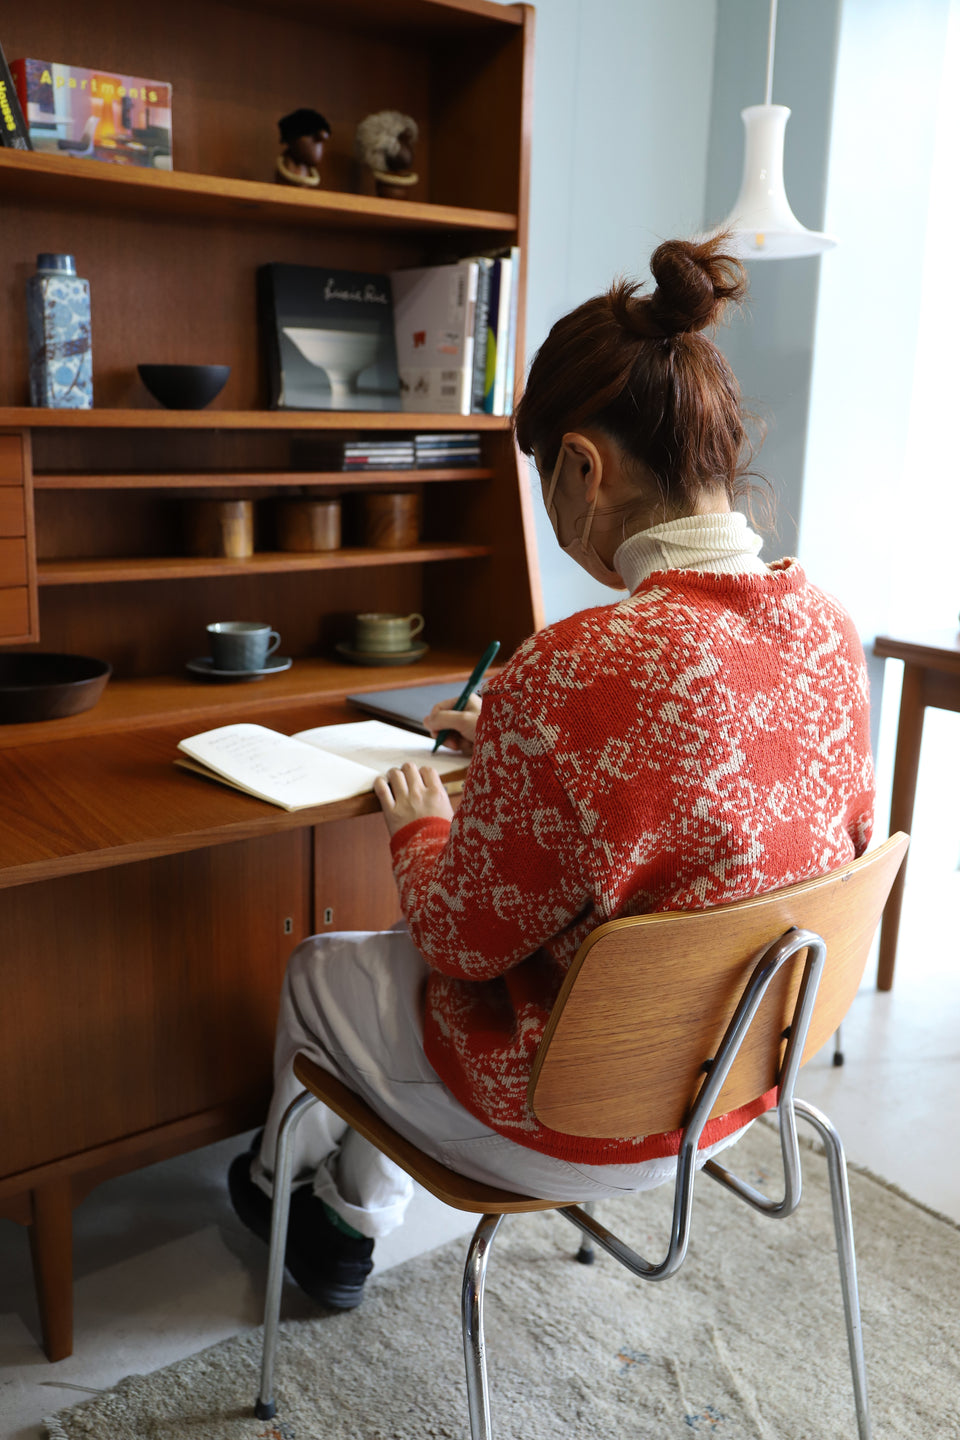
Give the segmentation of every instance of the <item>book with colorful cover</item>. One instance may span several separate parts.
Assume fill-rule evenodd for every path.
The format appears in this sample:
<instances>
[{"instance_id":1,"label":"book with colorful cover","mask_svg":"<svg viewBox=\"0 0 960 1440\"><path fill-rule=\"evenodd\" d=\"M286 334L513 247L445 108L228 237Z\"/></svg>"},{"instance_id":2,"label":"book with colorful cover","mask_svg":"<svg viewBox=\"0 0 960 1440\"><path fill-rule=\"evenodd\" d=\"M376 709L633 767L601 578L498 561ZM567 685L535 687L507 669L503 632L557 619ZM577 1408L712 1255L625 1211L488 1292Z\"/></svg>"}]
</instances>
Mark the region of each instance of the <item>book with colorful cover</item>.
<instances>
[{"instance_id":1,"label":"book with colorful cover","mask_svg":"<svg viewBox=\"0 0 960 1440\"><path fill-rule=\"evenodd\" d=\"M31 58L13 60L10 66L34 151L110 163L166 170L172 169L172 85L107 69L94 69Z\"/></svg>"},{"instance_id":2,"label":"book with colorful cover","mask_svg":"<svg viewBox=\"0 0 960 1440\"><path fill-rule=\"evenodd\" d=\"M425 267L391 272L397 353L403 409L409 412L471 414L473 391L474 326L480 268L476 260L466 260L456 264Z\"/></svg>"},{"instance_id":3,"label":"book with colorful cover","mask_svg":"<svg viewBox=\"0 0 960 1440\"><path fill-rule=\"evenodd\" d=\"M14 80L1 47L0 48L0 143L3 147L24 150L32 150L28 127L24 116Z\"/></svg>"},{"instance_id":4,"label":"book with colorful cover","mask_svg":"<svg viewBox=\"0 0 960 1440\"><path fill-rule=\"evenodd\" d=\"M478 284L474 326L473 381L471 399L471 413L482 413L484 409L484 398L486 387L486 362L489 328L490 285L494 261L487 257L475 257L478 265Z\"/></svg>"},{"instance_id":5,"label":"book with colorful cover","mask_svg":"<svg viewBox=\"0 0 960 1440\"><path fill-rule=\"evenodd\" d=\"M494 414L495 389L498 346L497 330L499 313L499 300L501 280L501 268L499 260L493 260L490 277L485 368L484 394L482 408L485 413Z\"/></svg>"},{"instance_id":6,"label":"book with colorful cover","mask_svg":"<svg viewBox=\"0 0 960 1440\"><path fill-rule=\"evenodd\" d=\"M398 411L402 408L398 376L390 276L279 263L262 266L258 273L261 323L272 407L281 409Z\"/></svg>"}]
</instances>

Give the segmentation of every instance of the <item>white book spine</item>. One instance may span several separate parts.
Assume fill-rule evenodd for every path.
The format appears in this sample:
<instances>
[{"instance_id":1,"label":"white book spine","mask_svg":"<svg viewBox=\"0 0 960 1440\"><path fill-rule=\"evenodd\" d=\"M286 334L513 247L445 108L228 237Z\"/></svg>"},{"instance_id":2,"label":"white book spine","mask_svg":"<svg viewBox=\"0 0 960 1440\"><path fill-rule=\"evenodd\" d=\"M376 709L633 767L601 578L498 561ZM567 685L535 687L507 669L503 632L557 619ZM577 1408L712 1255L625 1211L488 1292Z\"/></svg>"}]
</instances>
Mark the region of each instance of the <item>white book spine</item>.
<instances>
[{"instance_id":1,"label":"white book spine","mask_svg":"<svg viewBox=\"0 0 960 1440\"><path fill-rule=\"evenodd\" d=\"M467 272L467 296L464 317L464 332L459 403L459 414L469 416L472 412L475 337L475 324L479 279L479 265L476 260L463 262Z\"/></svg>"},{"instance_id":2,"label":"white book spine","mask_svg":"<svg viewBox=\"0 0 960 1440\"><path fill-rule=\"evenodd\" d=\"M507 377L509 366L509 323L513 282L513 267L511 259L505 258L500 261L501 267L497 330L498 335L494 389L493 414L500 416L506 414Z\"/></svg>"}]
</instances>

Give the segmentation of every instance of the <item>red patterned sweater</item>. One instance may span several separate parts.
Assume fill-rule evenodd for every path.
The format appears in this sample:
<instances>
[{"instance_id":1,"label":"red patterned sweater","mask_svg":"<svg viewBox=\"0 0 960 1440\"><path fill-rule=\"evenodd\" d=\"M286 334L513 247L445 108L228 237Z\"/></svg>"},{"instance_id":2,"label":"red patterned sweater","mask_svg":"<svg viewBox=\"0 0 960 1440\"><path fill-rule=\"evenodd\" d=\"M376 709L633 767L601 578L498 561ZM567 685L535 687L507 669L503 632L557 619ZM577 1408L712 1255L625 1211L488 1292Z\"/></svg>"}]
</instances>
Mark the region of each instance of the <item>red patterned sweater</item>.
<instances>
[{"instance_id":1,"label":"red patterned sweater","mask_svg":"<svg viewBox=\"0 0 960 1440\"><path fill-rule=\"evenodd\" d=\"M583 938L600 923L621 915L712 906L778 888L842 865L867 848L872 822L873 780L863 651L851 621L838 603L811 585L796 561L783 561L761 574L725 575L674 569L653 574L625 601L579 613L532 636L487 687L461 806L452 822L424 818L402 828L392 839L395 872L411 936L430 967L425 1009L425 1051L434 1069L462 1104L491 1128L521 1144L576 1162L629 1163L677 1152L679 1133L597 1140L566 1136L541 1125L527 1105L527 1088L532 1062L565 971ZM749 1106L708 1123L701 1144L713 1143L776 1102L772 1092Z\"/></svg>"}]
</instances>

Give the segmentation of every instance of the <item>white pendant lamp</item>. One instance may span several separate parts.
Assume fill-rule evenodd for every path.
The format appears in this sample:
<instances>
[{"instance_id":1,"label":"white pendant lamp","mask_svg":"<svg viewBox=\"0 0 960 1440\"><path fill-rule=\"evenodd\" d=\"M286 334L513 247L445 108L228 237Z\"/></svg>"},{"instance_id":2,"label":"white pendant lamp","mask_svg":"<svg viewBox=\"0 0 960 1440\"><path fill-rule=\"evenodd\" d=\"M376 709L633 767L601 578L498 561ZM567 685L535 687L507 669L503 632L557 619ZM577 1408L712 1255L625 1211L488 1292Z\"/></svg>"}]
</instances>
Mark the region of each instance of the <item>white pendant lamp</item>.
<instances>
[{"instance_id":1,"label":"white pendant lamp","mask_svg":"<svg viewBox=\"0 0 960 1440\"><path fill-rule=\"evenodd\" d=\"M783 155L786 122L791 113L789 107L771 104L776 22L777 0L771 0L765 99L762 105L749 106L740 113L746 129L743 175L739 195L728 217L717 229L731 233L731 248L741 259L750 260L790 258L820 254L836 245L835 237L805 228L793 213L785 191L783 175Z\"/></svg>"}]
</instances>

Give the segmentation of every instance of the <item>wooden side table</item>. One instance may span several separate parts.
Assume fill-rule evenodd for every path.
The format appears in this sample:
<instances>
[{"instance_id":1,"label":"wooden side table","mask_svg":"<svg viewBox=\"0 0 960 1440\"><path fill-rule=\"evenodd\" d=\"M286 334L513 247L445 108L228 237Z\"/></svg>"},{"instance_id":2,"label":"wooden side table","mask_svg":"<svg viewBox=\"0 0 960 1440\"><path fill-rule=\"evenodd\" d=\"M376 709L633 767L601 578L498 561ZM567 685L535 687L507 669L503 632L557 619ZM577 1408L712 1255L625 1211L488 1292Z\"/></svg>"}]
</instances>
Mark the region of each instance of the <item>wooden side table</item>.
<instances>
[{"instance_id":1,"label":"wooden side table","mask_svg":"<svg viewBox=\"0 0 960 1440\"><path fill-rule=\"evenodd\" d=\"M924 711L927 706L960 712L960 633L945 630L924 632L908 637L878 636L873 651L879 657L904 661L903 686L901 696L890 813L890 832L911 830L922 735ZM893 885L881 925L877 984L880 991L888 991L892 988L906 868L905 862Z\"/></svg>"}]
</instances>

